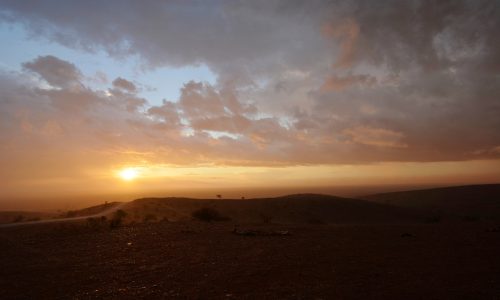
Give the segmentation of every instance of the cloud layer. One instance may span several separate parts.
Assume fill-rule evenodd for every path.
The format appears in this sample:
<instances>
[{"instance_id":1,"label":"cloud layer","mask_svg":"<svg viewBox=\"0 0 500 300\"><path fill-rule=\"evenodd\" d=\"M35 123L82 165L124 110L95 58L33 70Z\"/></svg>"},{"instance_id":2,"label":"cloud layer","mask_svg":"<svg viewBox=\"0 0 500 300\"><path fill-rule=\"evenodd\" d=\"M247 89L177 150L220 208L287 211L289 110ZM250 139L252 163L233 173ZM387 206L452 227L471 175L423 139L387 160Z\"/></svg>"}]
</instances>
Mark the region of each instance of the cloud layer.
<instances>
[{"instance_id":1,"label":"cloud layer","mask_svg":"<svg viewBox=\"0 0 500 300\"><path fill-rule=\"evenodd\" d=\"M188 3L183 1L43 1L0 1L0 20L6 23L21 23L36 36L82 51L106 51L113 58L120 59L138 56L146 69L201 64L207 65L218 77L217 84L190 81L183 85L179 99L164 100L162 105L155 105L138 95L139 85L124 78L115 78L107 89L91 89L78 66L52 55L38 57L24 63L20 73L2 73L0 77L0 114L1 162L3 166L21 166L19 172L34 170L33 164L51 165L56 158L79 166L79 157L85 156L87 165L128 161L168 164L293 165L304 164L361 163L392 161L444 161L500 158L500 40L498 36L500 9L498 1L254 1L217 1ZM62 168L71 164L57 164Z\"/></svg>"}]
</instances>

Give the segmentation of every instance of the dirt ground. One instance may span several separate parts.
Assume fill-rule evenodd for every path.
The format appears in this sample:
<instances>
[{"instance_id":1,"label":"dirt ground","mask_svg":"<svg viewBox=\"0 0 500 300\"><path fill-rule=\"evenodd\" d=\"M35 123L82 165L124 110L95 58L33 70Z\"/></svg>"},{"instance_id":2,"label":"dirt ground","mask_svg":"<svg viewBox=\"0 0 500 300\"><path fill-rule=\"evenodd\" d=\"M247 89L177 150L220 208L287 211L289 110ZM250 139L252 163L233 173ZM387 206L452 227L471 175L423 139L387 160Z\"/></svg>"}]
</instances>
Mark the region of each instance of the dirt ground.
<instances>
[{"instance_id":1,"label":"dirt ground","mask_svg":"<svg viewBox=\"0 0 500 300\"><path fill-rule=\"evenodd\" d=\"M403 225L238 225L238 230L257 229L261 232L289 231L290 235L264 236L245 236L232 234L235 224L227 222L210 224L194 222L169 223L161 222L133 225L112 230L106 229L98 230L70 224L54 224L0 229L0 299L157 299L161 298L198 299L500 299L500 239L499 224L478 223Z\"/></svg>"}]
</instances>

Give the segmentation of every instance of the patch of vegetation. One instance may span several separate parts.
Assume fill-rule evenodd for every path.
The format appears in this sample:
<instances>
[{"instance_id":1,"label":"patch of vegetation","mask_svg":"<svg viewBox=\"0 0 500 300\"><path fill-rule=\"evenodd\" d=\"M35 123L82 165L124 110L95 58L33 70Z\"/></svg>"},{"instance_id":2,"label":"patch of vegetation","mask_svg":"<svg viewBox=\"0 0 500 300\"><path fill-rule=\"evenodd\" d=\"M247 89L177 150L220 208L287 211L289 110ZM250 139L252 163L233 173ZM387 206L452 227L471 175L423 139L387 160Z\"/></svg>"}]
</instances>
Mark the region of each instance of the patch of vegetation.
<instances>
[{"instance_id":1,"label":"patch of vegetation","mask_svg":"<svg viewBox=\"0 0 500 300\"><path fill-rule=\"evenodd\" d=\"M192 214L192 217L200 221L206 222L221 221L227 221L231 219L224 216L223 216L215 209L207 207L205 207L194 211Z\"/></svg>"},{"instance_id":2,"label":"patch of vegetation","mask_svg":"<svg viewBox=\"0 0 500 300\"><path fill-rule=\"evenodd\" d=\"M127 214L124 210L119 209L114 213L112 218L110 222L110 228L115 228L119 227L124 224L123 223L124 218L128 215Z\"/></svg>"}]
</instances>

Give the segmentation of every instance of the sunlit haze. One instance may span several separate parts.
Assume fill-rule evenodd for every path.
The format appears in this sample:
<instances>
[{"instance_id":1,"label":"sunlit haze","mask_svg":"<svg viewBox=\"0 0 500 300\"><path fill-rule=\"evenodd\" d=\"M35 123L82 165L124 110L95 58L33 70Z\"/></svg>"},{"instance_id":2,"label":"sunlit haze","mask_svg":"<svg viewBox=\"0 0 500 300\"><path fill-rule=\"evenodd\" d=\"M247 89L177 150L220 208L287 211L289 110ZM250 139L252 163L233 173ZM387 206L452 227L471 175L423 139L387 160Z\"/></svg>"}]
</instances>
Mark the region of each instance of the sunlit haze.
<instances>
[{"instance_id":1,"label":"sunlit haze","mask_svg":"<svg viewBox=\"0 0 500 300\"><path fill-rule=\"evenodd\" d=\"M498 1L455 1L441 6L428 1L166 1L41 1L0 1L0 209L74 207L115 199L126 200L144 196L251 197L303 192L317 192L346 195L361 194L369 188L395 190L409 187L438 186L500 182L500 57Z\"/></svg>"}]
</instances>

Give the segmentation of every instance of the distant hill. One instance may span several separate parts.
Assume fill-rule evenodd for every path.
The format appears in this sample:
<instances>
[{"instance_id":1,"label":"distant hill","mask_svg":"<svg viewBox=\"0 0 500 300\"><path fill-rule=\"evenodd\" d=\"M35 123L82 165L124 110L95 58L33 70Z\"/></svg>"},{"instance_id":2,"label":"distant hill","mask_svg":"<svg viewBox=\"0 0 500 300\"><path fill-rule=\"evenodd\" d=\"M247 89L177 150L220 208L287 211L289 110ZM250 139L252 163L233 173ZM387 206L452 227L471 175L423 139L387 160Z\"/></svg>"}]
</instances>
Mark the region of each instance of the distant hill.
<instances>
[{"instance_id":1,"label":"distant hill","mask_svg":"<svg viewBox=\"0 0 500 300\"><path fill-rule=\"evenodd\" d=\"M438 188L419 190L396 192L371 195L361 198L382 204L386 204L399 207L416 209L434 213L440 213L456 217L469 218L500 219L500 184L491 184L487 185L474 185Z\"/></svg>"},{"instance_id":2,"label":"distant hill","mask_svg":"<svg viewBox=\"0 0 500 300\"><path fill-rule=\"evenodd\" d=\"M139 222L146 220L163 220L175 221L192 219L192 212L201 208L208 207L216 210L222 215L236 221L243 222L309 223L388 223L411 222L422 220L419 215L407 209L384 205L362 200L315 194L299 194L273 198L241 199L201 199L179 198L146 198L133 201L122 207L126 212L129 220Z\"/></svg>"}]
</instances>

